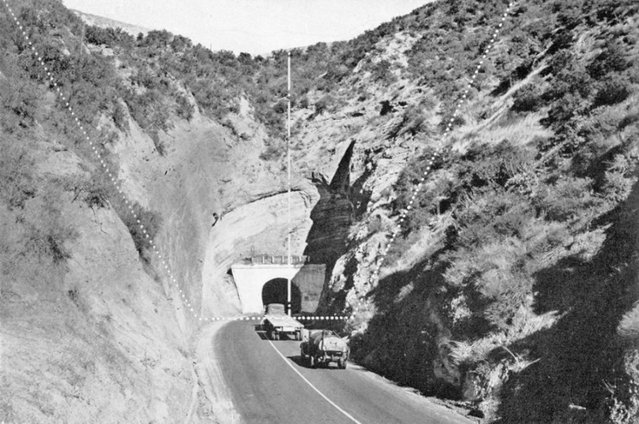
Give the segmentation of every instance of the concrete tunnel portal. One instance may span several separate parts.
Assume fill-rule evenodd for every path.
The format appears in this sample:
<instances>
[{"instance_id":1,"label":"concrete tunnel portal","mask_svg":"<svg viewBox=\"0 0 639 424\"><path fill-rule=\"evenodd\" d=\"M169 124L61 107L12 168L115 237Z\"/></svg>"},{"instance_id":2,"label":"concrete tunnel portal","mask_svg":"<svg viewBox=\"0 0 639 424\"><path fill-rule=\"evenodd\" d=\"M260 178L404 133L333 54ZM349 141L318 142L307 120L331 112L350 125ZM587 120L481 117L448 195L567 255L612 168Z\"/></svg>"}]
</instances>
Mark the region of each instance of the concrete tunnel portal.
<instances>
[{"instance_id":1,"label":"concrete tunnel portal","mask_svg":"<svg viewBox=\"0 0 639 424\"><path fill-rule=\"evenodd\" d=\"M287 296L287 279L291 277L292 313L308 312L312 313L316 310L324 283L326 266L322 264L313 264L301 263L289 265L285 263L266 263L258 261L245 260L231 265L231 271L239 297L242 313L262 313L264 305L270 303L281 303L286 304Z\"/></svg>"}]
</instances>

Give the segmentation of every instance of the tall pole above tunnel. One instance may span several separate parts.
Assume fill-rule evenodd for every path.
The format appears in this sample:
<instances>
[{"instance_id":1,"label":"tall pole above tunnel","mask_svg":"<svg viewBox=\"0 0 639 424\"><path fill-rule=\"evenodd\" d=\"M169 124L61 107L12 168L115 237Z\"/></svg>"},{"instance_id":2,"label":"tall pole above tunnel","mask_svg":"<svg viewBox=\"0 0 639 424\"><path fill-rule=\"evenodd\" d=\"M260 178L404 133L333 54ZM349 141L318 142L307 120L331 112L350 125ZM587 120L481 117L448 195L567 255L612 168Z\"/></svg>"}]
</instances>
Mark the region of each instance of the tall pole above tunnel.
<instances>
[{"instance_id":1,"label":"tall pole above tunnel","mask_svg":"<svg viewBox=\"0 0 639 424\"><path fill-rule=\"evenodd\" d=\"M288 191L287 195L288 217L288 258L287 262L289 267L291 267L291 239L292 233L291 210L291 160L290 149L291 127L290 123L291 117L291 56L290 51L288 51L287 58L287 98L288 102L287 125L287 167ZM291 284L291 279L290 275L287 279L287 300L288 314L290 317L292 313Z\"/></svg>"}]
</instances>

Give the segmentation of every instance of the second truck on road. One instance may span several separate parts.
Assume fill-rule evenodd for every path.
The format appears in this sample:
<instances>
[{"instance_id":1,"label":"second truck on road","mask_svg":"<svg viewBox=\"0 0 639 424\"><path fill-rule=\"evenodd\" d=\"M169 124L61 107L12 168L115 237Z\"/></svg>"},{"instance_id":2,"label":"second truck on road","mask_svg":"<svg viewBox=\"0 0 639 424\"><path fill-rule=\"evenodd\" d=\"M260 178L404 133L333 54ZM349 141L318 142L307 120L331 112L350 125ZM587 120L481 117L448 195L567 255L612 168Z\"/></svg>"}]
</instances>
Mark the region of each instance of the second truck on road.
<instances>
[{"instance_id":1,"label":"second truck on road","mask_svg":"<svg viewBox=\"0 0 639 424\"><path fill-rule=\"evenodd\" d=\"M327 366L332 362L336 363L339 368L345 369L347 360L350 352L347 342L330 330L310 330L308 333L308 338L303 341L300 346L302 360L310 367L315 368L321 365Z\"/></svg>"}]
</instances>

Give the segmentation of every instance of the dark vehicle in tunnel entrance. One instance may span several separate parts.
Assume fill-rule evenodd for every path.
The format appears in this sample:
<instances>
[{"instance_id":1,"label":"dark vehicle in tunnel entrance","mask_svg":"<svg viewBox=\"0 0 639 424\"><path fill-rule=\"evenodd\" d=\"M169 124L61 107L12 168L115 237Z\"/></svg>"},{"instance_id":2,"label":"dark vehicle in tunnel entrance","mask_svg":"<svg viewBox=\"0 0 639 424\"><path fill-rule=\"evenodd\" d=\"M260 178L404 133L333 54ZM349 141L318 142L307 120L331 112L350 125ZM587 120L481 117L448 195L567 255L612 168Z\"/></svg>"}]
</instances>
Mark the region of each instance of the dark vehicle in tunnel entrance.
<instances>
[{"instance_id":1,"label":"dark vehicle in tunnel entrance","mask_svg":"<svg viewBox=\"0 0 639 424\"><path fill-rule=\"evenodd\" d=\"M277 303L285 305L287 304L287 287L288 281L284 278L276 278L267 282L262 289L262 304L266 306L273 303ZM292 314L298 314L301 310L301 302L302 298L300 289L298 285L293 282L291 284L291 304Z\"/></svg>"}]
</instances>

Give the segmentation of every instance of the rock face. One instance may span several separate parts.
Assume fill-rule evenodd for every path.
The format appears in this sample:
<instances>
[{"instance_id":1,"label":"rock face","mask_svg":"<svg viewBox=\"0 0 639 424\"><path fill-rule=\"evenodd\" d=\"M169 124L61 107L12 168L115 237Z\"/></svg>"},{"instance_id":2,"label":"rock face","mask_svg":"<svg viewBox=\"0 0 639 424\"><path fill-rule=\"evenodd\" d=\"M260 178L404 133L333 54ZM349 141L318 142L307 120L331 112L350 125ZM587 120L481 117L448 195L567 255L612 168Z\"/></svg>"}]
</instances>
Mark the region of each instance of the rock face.
<instances>
[{"instance_id":1,"label":"rock face","mask_svg":"<svg viewBox=\"0 0 639 424\"><path fill-rule=\"evenodd\" d=\"M224 276L228 274L233 263L256 254L267 253L273 255L287 255L288 221L288 193L278 193L243 205L225 214L210 232L202 270L202 301L204 314L218 315L238 311L237 294L233 286L223 287ZM303 238L312 224L308 216L316 194L307 186L308 192L297 189L291 193L291 222L295 223L292 232L291 242L292 254L298 255L303 251L305 243ZM221 295L220 288L230 297Z\"/></svg>"}]
</instances>

